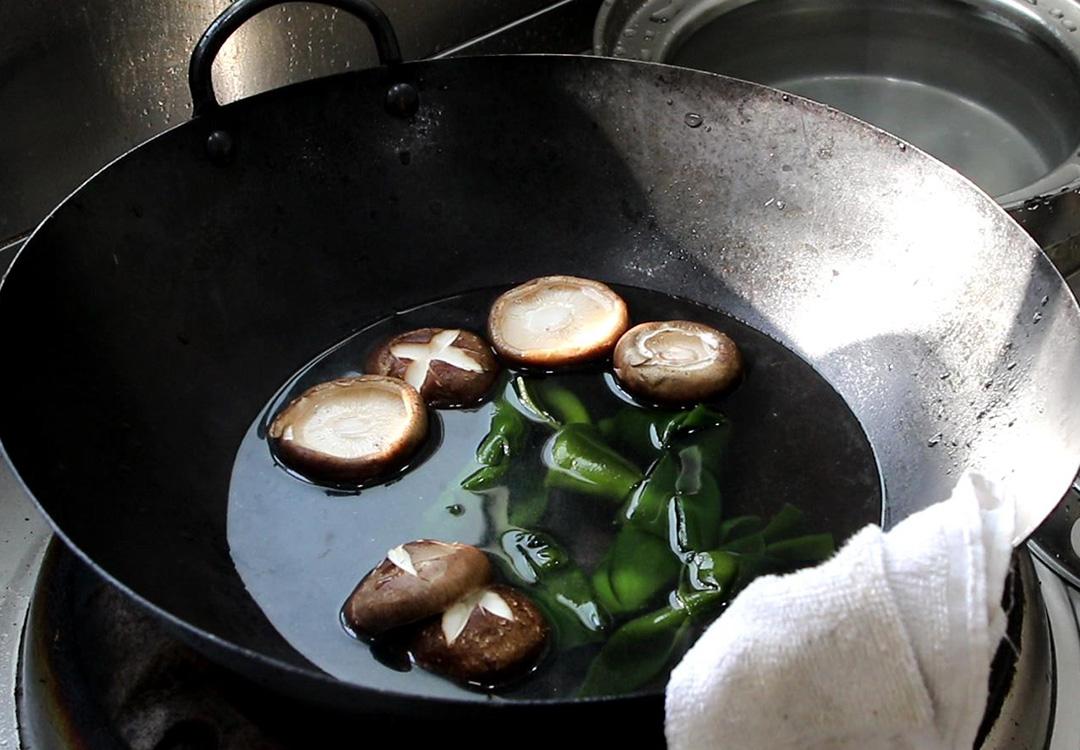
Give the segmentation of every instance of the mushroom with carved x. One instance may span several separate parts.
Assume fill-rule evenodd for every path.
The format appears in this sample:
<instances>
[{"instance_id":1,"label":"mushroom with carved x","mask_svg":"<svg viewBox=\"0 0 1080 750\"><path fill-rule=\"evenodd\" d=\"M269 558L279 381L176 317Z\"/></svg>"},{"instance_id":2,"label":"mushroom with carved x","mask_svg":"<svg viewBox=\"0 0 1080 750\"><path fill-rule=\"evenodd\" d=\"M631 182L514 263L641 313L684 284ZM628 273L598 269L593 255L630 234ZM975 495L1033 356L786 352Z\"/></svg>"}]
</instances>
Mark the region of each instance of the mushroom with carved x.
<instances>
[{"instance_id":1,"label":"mushroom with carved x","mask_svg":"<svg viewBox=\"0 0 1080 750\"><path fill-rule=\"evenodd\" d=\"M428 422L426 406L415 389L400 379L377 376L359 376L338 379L313 386L291 402L272 421L268 433L278 455L286 465L312 478L347 481L362 481L388 472L403 465L422 443L427 434Z\"/></svg>"},{"instance_id":2,"label":"mushroom with carved x","mask_svg":"<svg viewBox=\"0 0 1080 750\"><path fill-rule=\"evenodd\" d=\"M496 585L471 592L450 606L441 617L423 626L412 640L411 651L417 663L425 669L459 680L489 686L526 673L537 664L550 635L550 629L544 617L534 603L520 591L504 585Z\"/></svg>"},{"instance_id":3,"label":"mushroom with carved x","mask_svg":"<svg viewBox=\"0 0 1080 750\"><path fill-rule=\"evenodd\" d=\"M457 329L422 328L397 335L376 349L369 358L367 368L370 373L400 378L416 388L430 406L447 407L469 405L482 399L493 383L499 371L499 365L487 343L479 336L469 331Z\"/></svg>"},{"instance_id":4,"label":"mushroom with carved x","mask_svg":"<svg viewBox=\"0 0 1080 750\"><path fill-rule=\"evenodd\" d=\"M492 573L490 562L483 552L470 545L429 540L417 540L400 545L388 551L385 559L361 580L347 600L342 611L345 622L358 635L368 637L442 613L462 597L489 583Z\"/></svg>"}]
</instances>

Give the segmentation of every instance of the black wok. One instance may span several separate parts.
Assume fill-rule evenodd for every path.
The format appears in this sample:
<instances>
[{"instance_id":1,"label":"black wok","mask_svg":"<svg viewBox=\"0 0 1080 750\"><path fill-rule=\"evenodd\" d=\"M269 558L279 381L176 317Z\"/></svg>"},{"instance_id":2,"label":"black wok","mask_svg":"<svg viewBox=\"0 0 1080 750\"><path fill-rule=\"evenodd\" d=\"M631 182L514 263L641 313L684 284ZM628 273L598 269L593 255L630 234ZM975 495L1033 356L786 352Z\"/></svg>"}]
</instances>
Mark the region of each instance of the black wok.
<instances>
[{"instance_id":1,"label":"black wok","mask_svg":"<svg viewBox=\"0 0 1080 750\"><path fill-rule=\"evenodd\" d=\"M239 0L200 41L191 69L197 117L131 151L94 176L50 215L25 245L0 287L5 405L0 412L0 437L6 457L61 536L77 553L206 653L276 688L333 705L461 716L486 700L442 701L334 680L294 650L255 605L234 569L225 535L227 485L238 444L268 398L301 363L364 324L421 301L550 273L572 273L682 295L729 312L786 344L813 364L849 403L873 445L884 487L887 526L946 496L960 471L973 466L1006 482L1023 497L1020 542L1058 502L1080 465L1080 406L1070 391L1080 364L1080 313L1066 285L1036 245L982 192L943 165L881 131L818 104L724 77L664 66L584 57L529 56L399 64L392 30L366 1L333 2L365 19L378 40L384 67L303 83L218 108L210 84L210 62L225 37L248 16L274 2ZM642 716L656 720L660 703L651 700ZM555 701L558 711L582 706Z\"/></svg>"}]
</instances>

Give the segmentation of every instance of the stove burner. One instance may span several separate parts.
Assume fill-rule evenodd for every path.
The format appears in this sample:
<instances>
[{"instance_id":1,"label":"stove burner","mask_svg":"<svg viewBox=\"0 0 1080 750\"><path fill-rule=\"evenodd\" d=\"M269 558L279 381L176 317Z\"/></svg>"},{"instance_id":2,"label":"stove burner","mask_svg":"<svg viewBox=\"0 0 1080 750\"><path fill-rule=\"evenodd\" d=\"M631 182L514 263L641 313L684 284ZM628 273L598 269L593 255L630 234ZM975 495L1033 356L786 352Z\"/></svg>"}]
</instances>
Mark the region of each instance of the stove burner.
<instances>
[{"instance_id":1,"label":"stove burner","mask_svg":"<svg viewBox=\"0 0 1080 750\"><path fill-rule=\"evenodd\" d=\"M38 738L49 738L56 746L141 750L238 750L251 747L272 750L289 747L251 720L246 712L252 708L248 699L257 690L212 665L178 641L169 637L152 617L93 574L55 541L46 554L29 617L23 651L21 716L27 745L38 747Z\"/></svg>"}]
</instances>

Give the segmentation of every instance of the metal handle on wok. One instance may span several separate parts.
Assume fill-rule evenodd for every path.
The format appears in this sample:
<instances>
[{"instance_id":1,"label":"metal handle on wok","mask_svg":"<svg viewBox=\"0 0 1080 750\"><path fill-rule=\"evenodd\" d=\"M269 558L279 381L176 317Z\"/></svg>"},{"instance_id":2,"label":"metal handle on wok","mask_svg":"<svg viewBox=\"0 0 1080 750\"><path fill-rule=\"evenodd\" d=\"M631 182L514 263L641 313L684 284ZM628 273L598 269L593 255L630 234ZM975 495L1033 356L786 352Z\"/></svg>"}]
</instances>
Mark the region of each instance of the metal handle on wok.
<instances>
[{"instance_id":1,"label":"metal handle on wok","mask_svg":"<svg viewBox=\"0 0 1080 750\"><path fill-rule=\"evenodd\" d=\"M207 117L220 108L213 86L211 71L213 62L224 43L242 24L262 11L293 0L236 0L211 22L194 47L189 65L188 80L195 118ZM315 4L327 5L347 12L363 21L374 39L381 66L392 67L402 62L399 42L390 21L383 11L371 0L314 0ZM388 112L406 118L416 113L420 98L415 88L407 83L395 83L388 88L385 104ZM208 136L207 149L212 158L223 160L232 152L232 138L226 131L214 130Z\"/></svg>"}]
</instances>

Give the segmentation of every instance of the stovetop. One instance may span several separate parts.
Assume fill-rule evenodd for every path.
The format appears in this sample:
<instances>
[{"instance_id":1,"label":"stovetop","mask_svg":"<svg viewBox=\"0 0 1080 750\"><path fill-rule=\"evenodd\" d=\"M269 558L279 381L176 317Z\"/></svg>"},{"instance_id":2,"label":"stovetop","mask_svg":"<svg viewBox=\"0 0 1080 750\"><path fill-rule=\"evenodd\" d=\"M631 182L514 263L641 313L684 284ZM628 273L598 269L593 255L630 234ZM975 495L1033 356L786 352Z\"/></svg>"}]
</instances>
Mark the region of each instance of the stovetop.
<instances>
[{"instance_id":1,"label":"stovetop","mask_svg":"<svg viewBox=\"0 0 1080 750\"><path fill-rule=\"evenodd\" d=\"M248 721L242 701L222 700L225 693L244 693L246 684L173 641L156 623L91 574L53 540L51 531L6 468L0 465L0 749L48 750L75 747L159 750L304 747L317 745L310 736L297 738L286 723L268 727ZM1035 567L1051 625L1057 703L1066 709L1053 712L1049 750L1080 749L1080 712L1072 707L1080 693L1080 591L1069 588L1047 567L1036 560ZM546 51L584 51L597 2L565 1L552 13L534 18L444 53L494 53L542 49ZM125 679L110 688L92 668L76 675L53 673L79 663L80 642L64 640L67 631L25 626L29 616L46 623L57 598L79 596L78 606L103 615L100 627L78 630L106 665L125 670ZM46 593L54 580L72 584L52 599L44 593L35 598L35 586L42 579ZM109 716L110 726L84 722L76 729L75 714ZM20 242L0 248L0 273L7 268ZM1069 280L1074 292L1080 292L1080 273ZM580 39L564 33L571 27L585 30ZM33 710L27 709L28 697L34 700ZM58 658L43 659L46 650ZM551 48L557 38L560 49Z\"/></svg>"}]
</instances>

